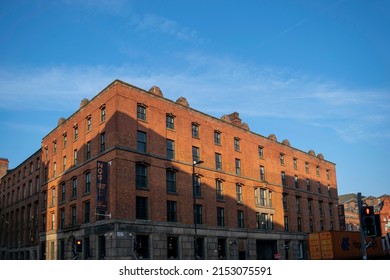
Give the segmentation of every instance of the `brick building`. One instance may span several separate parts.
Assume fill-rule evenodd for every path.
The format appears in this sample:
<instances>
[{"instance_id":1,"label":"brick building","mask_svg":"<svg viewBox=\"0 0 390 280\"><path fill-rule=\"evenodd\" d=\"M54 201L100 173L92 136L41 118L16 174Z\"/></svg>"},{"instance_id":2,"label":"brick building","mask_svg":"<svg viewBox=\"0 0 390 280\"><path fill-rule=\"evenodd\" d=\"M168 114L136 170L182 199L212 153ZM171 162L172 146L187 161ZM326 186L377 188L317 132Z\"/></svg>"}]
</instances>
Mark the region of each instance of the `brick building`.
<instances>
[{"instance_id":1,"label":"brick building","mask_svg":"<svg viewBox=\"0 0 390 280\"><path fill-rule=\"evenodd\" d=\"M350 231L359 231L360 227L359 215L357 199L357 194L350 193L352 194L349 194L339 195L339 203L344 206L345 226L345 230Z\"/></svg>"},{"instance_id":2,"label":"brick building","mask_svg":"<svg viewBox=\"0 0 390 280\"><path fill-rule=\"evenodd\" d=\"M132 259L139 258L162 259L192 259L196 256L202 259L271 259L278 253L284 259L308 258L307 233L317 231L339 229L337 210L338 199L335 164L324 159L322 154L317 155L312 150L307 153L291 147L288 139L278 142L275 135L265 137L250 131L248 125L242 122L237 112L217 119L191 108L183 96L174 102L163 97L161 90L155 86L147 91L116 80L91 100L83 100L78 111L66 119L60 119L57 127L42 139L39 200L39 258L44 259L72 259L75 240L83 240L81 259ZM97 195L97 162L107 162L107 211L98 210ZM1 181L2 213L9 216L15 204L4 202L17 185L7 183L13 175L8 173ZM10 249L2 246L3 257L9 258Z\"/></svg>"},{"instance_id":3,"label":"brick building","mask_svg":"<svg viewBox=\"0 0 390 280\"><path fill-rule=\"evenodd\" d=\"M362 198L362 203L372 207L373 205L375 214L380 214L380 219L379 217L382 238L383 237L390 235L390 195L385 194L378 197L370 196ZM339 203L344 205L345 213L346 231L359 231L360 229L359 213L358 209L357 194L350 194L339 195Z\"/></svg>"},{"instance_id":4,"label":"brick building","mask_svg":"<svg viewBox=\"0 0 390 280\"><path fill-rule=\"evenodd\" d=\"M14 169L4 173L5 174L0 181L0 259L38 259L39 245L39 234L38 225L39 209L38 204L41 187L40 174L40 165L41 167L40 157L41 151L39 150ZM6 164L8 170L8 160L4 160Z\"/></svg>"}]
</instances>

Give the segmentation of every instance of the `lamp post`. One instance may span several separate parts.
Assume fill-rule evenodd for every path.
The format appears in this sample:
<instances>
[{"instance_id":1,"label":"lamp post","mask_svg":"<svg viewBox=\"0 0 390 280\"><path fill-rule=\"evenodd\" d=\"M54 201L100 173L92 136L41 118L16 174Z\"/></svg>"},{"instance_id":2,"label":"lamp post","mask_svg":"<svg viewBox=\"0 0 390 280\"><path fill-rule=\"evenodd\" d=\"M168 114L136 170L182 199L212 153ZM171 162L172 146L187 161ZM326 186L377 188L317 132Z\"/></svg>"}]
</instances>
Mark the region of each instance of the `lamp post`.
<instances>
[{"instance_id":1,"label":"lamp post","mask_svg":"<svg viewBox=\"0 0 390 280\"><path fill-rule=\"evenodd\" d=\"M205 161L199 160L193 162L192 179L193 197L193 207L194 225L194 256L196 260L197 258L197 245L198 247L197 240L197 216L196 201L195 186L196 188L195 166L204 162Z\"/></svg>"}]
</instances>

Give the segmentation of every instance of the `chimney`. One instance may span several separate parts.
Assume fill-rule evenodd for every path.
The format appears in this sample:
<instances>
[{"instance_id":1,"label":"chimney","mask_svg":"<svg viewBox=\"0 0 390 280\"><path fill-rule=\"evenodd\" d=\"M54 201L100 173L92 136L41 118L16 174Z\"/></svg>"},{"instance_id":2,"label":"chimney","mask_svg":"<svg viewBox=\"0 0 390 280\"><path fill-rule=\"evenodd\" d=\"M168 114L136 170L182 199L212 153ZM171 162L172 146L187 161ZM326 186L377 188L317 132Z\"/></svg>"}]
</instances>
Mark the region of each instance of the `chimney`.
<instances>
[{"instance_id":1,"label":"chimney","mask_svg":"<svg viewBox=\"0 0 390 280\"><path fill-rule=\"evenodd\" d=\"M81 100L80 105L80 109L86 106L89 102L90 101L86 98L85 98Z\"/></svg>"},{"instance_id":2,"label":"chimney","mask_svg":"<svg viewBox=\"0 0 390 280\"><path fill-rule=\"evenodd\" d=\"M9 167L9 163L8 159L2 158L0 158L0 178L2 178L5 174L6 176Z\"/></svg>"}]
</instances>

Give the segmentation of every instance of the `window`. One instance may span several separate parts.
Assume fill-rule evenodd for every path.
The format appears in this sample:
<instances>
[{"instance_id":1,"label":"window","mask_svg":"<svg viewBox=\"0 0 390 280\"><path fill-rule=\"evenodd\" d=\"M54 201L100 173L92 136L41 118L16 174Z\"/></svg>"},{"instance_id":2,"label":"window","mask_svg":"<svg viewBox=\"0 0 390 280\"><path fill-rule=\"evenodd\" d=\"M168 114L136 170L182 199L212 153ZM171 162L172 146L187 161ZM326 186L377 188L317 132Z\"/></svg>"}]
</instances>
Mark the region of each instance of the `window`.
<instances>
[{"instance_id":1,"label":"window","mask_svg":"<svg viewBox=\"0 0 390 280\"><path fill-rule=\"evenodd\" d=\"M194 210L195 216L195 223L198 224L202 224L202 205L196 204L195 207L195 212Z\"/></svg>"},{"instance_id":2,"label":"window","mask_svg":"<svg viewBox=\"0 0 390 280\"><path fill-rule=\"evenodd\" d=\"M236 175L241 175L241 163L240 159L237 159L236 157L235 162L235 167Z\"/></svg>"},{"instance_id":3,"label":"window","mask_svg":"<svg viewBox=\"0 0 390 280\"><path fill-rule=\"evenodd\" d=\"M273 216L267 213L258 213L257 211L256 216L256 224L258 229L267 230L273 230L274 226L273 225Z\"/></svg>"},{"instance_id":4,"label":"window","mask_svg":"<svg viewBox=\"0 0 390 280\"><path fill-rule=\"evenodd\" d=\"M65 211L66 210L62 209L60 211L60 229L64 229L65 225Z\"/></svg>"},{"instance_id":5,"label":"window","mask_svg":"<svg viewBox=\"0 0 390 280\"><path fill-rule=\"evenodd\" d=\"M323 220L320 220L320 231L324 231L324 224Z\"/></svg>"},{"instance_id":6,"label":"window","mask_svg":"<svg viewBox=\"0 0 390 280\"><path fill-rule=\"evenodd\" d=\"M294 170L297 170L297 158L293 158L293 164Z\"/></svg>"},{"instance_id":7,"label":"window","mask_svg":"<svg viewBox=\"0 0 390 280\"><path fill-rule=\"evenodd\" d=\"M106 148L106 139L105 134L104 132L100 134L100 152L104 152Z\"/></svg>"},{"instance_id":8,"label":"window","mask_svg":"<svg viewBox=\"0 0 390 280\"><path fill-rule=\"evenodd\" d=\"M298 213L301 212L300 199L301 198L297 196L296 199L296 209Z\"/></svg>"},{"instance_id":9,"label":"window","mask_svg":"<svg viewBox=\"0 0 390 280\"><path fill-rule=\"evenodd\" d=\"M240 210L238 210L237 213L237 219L238 227L240 228L244 228L244 211Z\"/></svg>"},{"instance_id":10,"label":"window","mask_svg":"<svg viewBox=\"0 0 390 280\"><path fill-rule=\"evenodd\" d=\"M148 218L148 198L144 197L137 196L136 199L136 219L147 220Z\"/></svg>"},{"instance_id":11,"label":"window","mask_svg":"<svg viewBox=\"0 0 390 280\"><path fill-rule=\"evenodd\" d=\"M87 200L84 204L84 223L90 223L90 202L88 201Z\"/></svg>"},{"instance_id":12,"label":"window","mask_svg":"<svg viewBox=\"0 0 390 280\"><path fill-rule=\"evenodd\" d=\"M238 183L236 185L236 198L238 203L242 203L243 202L242 199L242 185Z\"/></svg>"},{"instance_id":13,"label":"window","mask_svg":"<svg viewBox=\"0 0 390 280\"><path fill-rule=\"evenodd\" d=\"M31 179L29 182L29 195L30 197L33 193L33 183Z\"/></svg>"},{"instance_id":14,"label":"window","mask_svg":"<svg viewBox=\"0 0 390 280\"><path fill-rule=\"evenodd\" d=\"M331 189L329 184L327 188L328 196L331 197Z\"/></svg>"},{"instance_id":15,"label":"window","mask_svg":"<svg viewBox=\"0 0 390 280\"><path fill-rule=\"evenodd\" d=\"M53 178L55 178L57 174L57 166L55 161L53 164Z\"/></svg>"},{"instance_id":16,"label":"window","mask_svg":"<svg viewBox=\"0 0 390 280\"><path fill-rule=\"evenodd\" d=\"M88 172L86 173L85 174L85 192L88 193L91 191L91 174L92 173Z\"/></svg>"},{"instance_id":17,"label":"window","mask_svg":"<svg viewBox=\"0 0 390 280\"><path fill-rule=\"evenodd\" d=\"M302 232L302 220L299 216L297 219L298 232Z\"/></svg>"},{"instance_id":18,"label":"window","mask_svg":"<svg viewBox=\"0 0 390 280\"><path fill-rule=\"evenodd\" d=\"M146 165L141 163L137 163L136 166L136 188L139 189L146 189L148 188L147 171L147 167Z\"/></svg>"},{"instance_id":19,"label":"window","mask_svg":"<svg viewBox=\"0 0 390 280\"><path fill-rule=\"evenodd\" d=\"M317 185L318 193L321 194L321 183L319 182L317 182Z\"/></svg>"},{"instance_id":20,"label":"window","mask_svg":"<svg viewBox=\"0 0 390 280\"><path fill-rule=\"evenodd\" d=\"M236 151L240 151L240 139L236 137L234 139L234 148Z\"/></svg>"},{"instance_id":21,"label":"window","mask_svg":"<svg viewBox=\"0 0 390 280\"><path fill-rule=\"evenodd\" d=\"M214 143L218 145L221 145L221 135L220 131L214 131Z\"/></svg>"},{"instance_id":22,"label":"window","mask_svg":"<svg viewBox=\"0 0 390 280\"><path fill-rule=\"evenodd\" d=\"M76 210L76 206L72 206L71 209L71 224L72 226L76 225L76 212L77 214Z\"/></svg>"},{"instance_id":23,"label":"window","mask_svg":"<svg viewBox=\"0 0 390 280\"><path fill-rule=\"evenodd\" d=\"M77 196L77 178L73 178L72 181L72 198L76 198Z\"/></svg>"},{"instance_id":24,"label":"window","mask_svg":"<svg viewBox=\"0 0 390 280\"><path fill-rule=\"evenodd\" d=\"M76 126L78 125L74 126L73 131L74 129L74 139L75 141L78 140L78 126Z\"/></svg>"},{"instance_id":25,"label":"window","mask_svg":"<svg viewBox=\"0 0 390 280\"><path fill-rule=\"evenodd\" d=\"M174 143L175 144L173 140L167 139L166 142L167 148L166 146L167 152L167 159L171 160L175 158L175 147Z\"/></svg>"},{"instance_id":26,"label":"window","mask_svg":"<svg viewBox=\"0 0 390 280\"><path fill-rule=\"evenodd\" d=\"M63 172L67 171L66 170L66 156L63 156Z\"/></svg>"},{"instance_id":27,"label":"window","mask_svg":"<svg viewBox=\"0 0 390 280\"><path fill-rule=\"evenodd\" d=\"M299 259L304 259L304 245L303 241L300 240L298 244L298 253Z\"/></svg>"},{"instance_id":28,"label":"window","mask_svg":"<svg viewBox=\"0 0 390 280\"><path fill-rule=\"evenodd\" d=\"M322 217L323 214L323 202L321 201L319 201L319 212Z\"/></svg>"},{"instance_id":29,"label":"window","mask_svg":"<svg viewBox=\"0 0 390 280\"><path fill-rule=\"evenodd\" d=\"M46 224L46 214L45 214L41 216L42 218L42 231L45 232L47 231Z\"/></svg>"},{"instance_id":30,"label":"window","mask_svg":"<svg viewBox=\"0 0 390 280\"><path fill-rule=\"evenodd\" d=\"M215 158L216 170L222 170L222 158L221 154L217 153L215 153Z\"/></svg>"},{"instance_id":31,"label":"window","mask_svg":"<svg viewBox=\"0 0 390 280\"><path fill-rule=\"evenodd\" d=\"M288 202L287 204L288 198L288 196L285 192L283 195L283 210L288 210Z\"/></svg>"},{"instance_id":32,"label":"window","mask_svg":"<svg viewBox=\"0 0 390 280\"><path fill-rule=\"evenodd\" d=\"M65 132L63 135L63 147L65 148L67 145L67 135Z\"/></svg>"},{"instance_id":33,"label":"window","mask_svg":"<svg viewBox=\"0 0 390 280\"><path fill-rule=\"evenodd\" d=\"M51 214L51 224L50 228L51 230L55 230L55 214L53 211Z\"/></svg>"},{"instance_id":34,"label":"window","mask_svg":"<svg viewBox=\"0 0 390 280\"><path fill-rule=\"evenodd\" d=\"M196 255L196 259L204 259L205 257L205 238L201 237L203 238L198 238L196 239L197 245Z\"/></svg>"},{"instance_id":35,"label":"window","mask_svg":"<svg viewBox=\"0 0 390 280\"><path fill-rule=\"evenodd\" d=\"M285 164L284 155L283 153L280 153L280 164L283 165Z\"/></svg>"},{"instance_id":36,"label":"window","mask_svg":"<svg viewBox=\"0 0 390 280\"><path fill-rule=\"evenodd\" d=\"M174 130L174 121L175 117L171 114L167 114L166 117L166 128L168 128Z\"/></svg>"},{"instance_id":37,"label":"window","mask_svg":"<svg viewBox=\"0 0 390 280\"><path fill-rule=\"evenodd\" d=\"M330 171L328 168L326 171L326 175L327 179L330 179Z\"/></svg>"},{"instance_id":38,"label":"window","mask_svg":"<svg viewBox=\"0 0 390 280\"><path fill-rule=\"evenodd\" d=\"M101 118L101 122L104 122L106 119L106 108L104 105L99 109L101 110L100 114Z\"/></svg>"},{"instance_id":39,"label":"window","mask_svg":"<svg viewBox=\"0 0 390 280\"><path fill-rule=\"evenodd\" d=\"M147 149L147 134L145 132L141 131L137 131L137 149L139 152L146 153Z\"/></svg>"},{"instance_id":40,"label":"window","mask_svg":"<svg viewBox=\"0 0 390 280\"><path fill-rule=\"evenodd\" d=\"M295 174L294 179L295 188L299 188L299 184L298 175L297 177Z\"/></svg>"},{"instance_id":41,"label":"window","mask_svg":"<svg viewBox=\"0 0 390 280\"><path fill-rule=\"evenodd\" d=\"M264 166L260 166L260 179L261 181L265 181L265 170Z\"/></svg>"},{"instance_id":42,"label":"window","mask_svg":"<svg viewBox=\"0 0 390 280\"><path fill-rule=\"evenodd\" d=\"M267 206L267 192L266 190L261 188L260 191L260 205L263 206Z\"/></svg>"},{"instance_id":43,"label":"window","mask_svg":"<svg viewBox=\"0 0 390 280\"><path fill-rule=\"evenodd\" d=\"M199 125L196 123L192 123L192 137L197 138L199 138Z\"/></svg>"},{"instance_id":44,"label":"window","mask_svg":"<svg viewBox=\"0 0 390 280\"><path fill-rule=\"evenodd\" d=\"M138 259L148 259L149 257L149 236L147 235L137 235L136 238L136 247L135 249Z\"/></svg>"},{"instance_id":45,"label":"window","mask_svg":"<svg viewBox=\"0 0 390 280\"><path fill-rule=\"evenodd\" d=\"M308 199L308 211L311 216L312 213L312 200L310 199Z\"/></svg>"},{"instance_id":46,"label":"window","mask_svg":"<svg viewBox=\"0 0 390 280\"><path fill-rule=\"evenodd\" d=\"M254 190L255 204L256 206L267 207L272 207L272 192L266 189L262 188L255 188Z\"/></svg>"},{"instance_id":47,"label":"window","mask_svg":"<svg viewBox=\"0 0 390 280\"><path fill-rule=\"evenodd\" d=\"M309 219L309 230L311 233L314 232L314 226L313 219Z\"/></svg>"},{"instance_id":48,"label":"window","mask_svg":"<svg viewBox=\"0 0 390 280\"><path fill-rule=\"evenodd\" d=\"M141 104L138 104L137 107L137 119L141 120L146 121L146 106Z\"/></svg>"},{"instance_id":49,"label":"window","mask_svg":"<svg viewBox=\"0 0 390 280\"><path fill-rule=\"evenodd\" d=\"M288 216L284 216L284 229L287 233L289 230L289 223L288 220L289 222Z\"/></svg>"},{"instance_id":50,"label":"window","mask_svg":"<svg viewBox=\"0 0 390 280\"><path fill-rule=\"evenodd\" d=\"M224 212L224 208L220 207L217 207L217 222L218 226L225 226Z\"/></svg>"},{"instance_id":51,"label":"window","mask_svg":"<svg viewBox=\"0 0 390 280\"><path fill-rule=\"evenodd\" d=\"M281 176L282 186L285 187L287 186L285 174L285 172L281 172Z\"/></svg>"},{"instance_id":52,"label":"window","mask_svg":"<svg viewBox=\"0 0 390 280\"><path fill-rule=\"evenodd\" d=\"M177 202L175 201L167 201L167 221L170 222L177 222Z\"/></svg>"},{"instance_id":53,"label":"window","mask_svg":"<svg viewBox=\"0 0 390 280\"><path fill-rule=\"evenodd\" d=\"M307 191L311 191L311 186L310 181L311 180L307 179L306 180Z\"/></svg>"},{"instance_id":54,"label":"window","mask_svg":"<svg viewBox=\"0 0 390 280\"><path fill-rule=\"evenodd\" d=\"M55 141L53 141L53 154L56 154L57 150L57 142Z\"/></svg>"},{"instance_id":55,"label":"window","mask_svg":"<svg viewBox=\"0 0 390 280\"><path fill-rule=\"evenodd\" d=\"M216 199L218 200L222 200L224 199L223 192L223 187L222 180L220 179L216 179Z\"/></svg>"},{"instance_id":56,"label":"window","mask_svg":"<svg viewBox=\"0 0 390 280\"><path fill-rule=\"evenodd\" d=\"M178 259L179 254L178 237L174 236L168 236L167 239L167 253L168 259Z\"/></svg>"},{"instance_id":57,"label":"window","mask_svg":"<svg viewBox=\"0 0 390 280\"><path fill-rule=\"evenodd\" d=\"M196 175L194 175L193 178L193 183L194 191L193 189L194 194L196 197L200 197L201 195L201 180L200 176Z\"/></svg>"},{"instance_id":58,"label":"window","mask_svg":"<svg viewBox=\"0 0 390 280\"><path fill-rule=\"evenodd\" d=\"M192 149L192 156L193 162L198 162L200 159L200 152L198 147L193 146Z\"/></svg>"},{"instance_id":59,"label":"window","mask_svg":"<svg viewBox=\"0 0 390 280\"><path fill-rule=\"evenodd\" d=\"M329 216L332 217L333 217L333 204L331 203L329 203Z\"/></svg>"},{"instance_id":60,"label":"window","mask_svg":"<svg viewBox=\"0 0 390 280\"><path fill-rule=\"evenodd\" d=\"M75 149L74 152L74 166L78 165L77 164L77 149Z\"/></svg>"},{"instance_id":61,"label":"window","mask_svg":"<svg viewBox=\"0 0 390 280\"><path fill-rule=\"evenodd\" d=\"M92 125L91 120L91 115L89 115L88 117L87 115L86 122L86 131L89 132L91 131L91 123Z\"/></svg>"},{"instance_id":62,"label":"window","mask_svg":"<svg viewBox=\"0 0 390 280\"><path fill-rule=\"evenodd\" d=\"M89 160L91 157L91 143L89 140L86 144L85 152L85 156L86 160Z\"/></svg>"},{"instance_id":63,"label":"window","mask_svg":"<svg viewBox=\"0 0 390 280\"><path fill-rule=\"evenodd\" d=\"M167 171L166 169L166 188L167 192L172 193L176 193L176 172L172 170L168 169Z\"/></svg>"},{"instance_id":64,"label":"window","mask_svg":"<svg viewBox=\"0 0 390 280\"><path fill-rule=\"evenodd\" d=\"M305 162L305 169L306 173L309 173L309 163L307 162Z\"/></svg>"},{"instance_id":65,"label":"window","mask_svg":"<svg viewBox=\"0 0 390 280\"><path fill-rule=\"evenodd\" d=\"M65 182L62 182L61 185L61 202L65 201L66 191L66 186Z\"/></svg>"},{"instance_id":66,"label":"window","mask_svg":"<svg viewBox=\"0 0 390 280\"><path fill-rule=\"evenodd\" d=\"M319 176L320 176L320 166L317 165L316 168L316 175Z\"/></svg>"},{"instance_id":67,"label":"window","mask_svg":"<svg viewBox=\"0 0 390 280\"><path fill-rule=\"evenodd\" d=\"M56 190L57 189L53 188L51 190L51 204L53 207L56 203Z\"/></svg>"},{"instance_id":68,"label":"window","mask_svg":"<svg viewBox=\"0 0 390 280\"><path fill-rule=\"evenodd\" d=\"M227 251L226 243L227 245L226 239L218 239L218 259L221 260L226 259L227 255L226 253Z\"/></svg>"},{"instance_id":69,"label":"window","mask_svg":"<svg viewBox=\"0 0 390 280\"><path fill-rule=\"evenodd\" d=\"M258 152L259 158L263 158L264 156L264 148L262 146L258 146Z\"/></svg>"}]
</instances>

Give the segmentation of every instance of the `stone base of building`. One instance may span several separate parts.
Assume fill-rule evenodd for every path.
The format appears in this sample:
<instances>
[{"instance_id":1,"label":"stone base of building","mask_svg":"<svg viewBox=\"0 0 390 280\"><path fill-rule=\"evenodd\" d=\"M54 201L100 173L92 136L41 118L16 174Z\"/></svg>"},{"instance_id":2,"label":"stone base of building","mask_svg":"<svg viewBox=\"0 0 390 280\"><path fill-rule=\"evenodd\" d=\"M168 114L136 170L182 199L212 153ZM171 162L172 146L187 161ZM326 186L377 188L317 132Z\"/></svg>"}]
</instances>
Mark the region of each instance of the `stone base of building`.
<instances>
[{"instance_id":1,"label":"stone base of building","mask_svg":"<svg viewBox=\"0 0 390 280\"><path fill-rule=\"evenodd\" d=\"M163 260L172 259L187 260L196 259L215 260L226 259L230 260L283 259L308 259L308 253L307 234L296 234L284 232L224 228L220 227L216 228L205 227L197 224L197 231L195 240L195 230L193 226L170 223L154 223L146 221L138 221L132 222L120 220L104 220L91 225L86 224L81 227L66 229L60 232L49 232L45 235L40 236L40 259L76 259L83 260L88 259L97 260L102 259L115 260L142 259ZM82 252L75 252L75 240L82 240Z\"/></svg>"}]
</instances>

